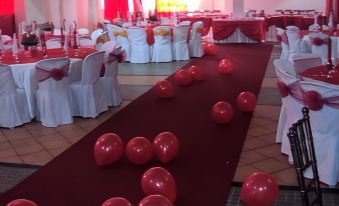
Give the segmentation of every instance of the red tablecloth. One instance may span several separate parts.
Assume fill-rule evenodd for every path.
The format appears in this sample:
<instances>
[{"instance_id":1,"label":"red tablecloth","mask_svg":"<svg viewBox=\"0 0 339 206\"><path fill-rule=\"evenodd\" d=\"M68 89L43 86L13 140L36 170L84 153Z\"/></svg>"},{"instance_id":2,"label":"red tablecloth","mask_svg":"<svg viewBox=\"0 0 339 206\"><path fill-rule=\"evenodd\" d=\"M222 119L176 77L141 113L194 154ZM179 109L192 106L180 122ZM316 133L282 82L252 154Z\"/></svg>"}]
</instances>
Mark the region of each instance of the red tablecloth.
<instances>
[{"instance_id":1,"label":"red tablecloth","mask_svg":"<svg viewBox=\"0 0 339 206\"><path fill-rule=\"evenodd\" d=\"M222 40L227 38L233 34L237 28L248 37L258 42L260 42L265 39L264 22L263 20L228 20L224 19L226 20L215 20L212 22L213 34L213 38L216 40Z\"/></svg>"},{"instance_id":2,"label":"red tablecloth","mask_svg":"<svg viewBox=\"0 0 339 206\"><path fill-rule=\"evenodd\" d=\"M338 72L339 66L337 66L334 72L331 72L330 77L327 76L328 72L327 67L326 65L321 65L323 66L314 67L302 72L302 76L305 77L321 81L333 84L339 85L339 70Z\"/></svg>"},{"instance_id":3,"label":"red tablecloth","mask_svg":"<svg viewBox=\"0 0 339 206\"><path fill-rule=\"evenodd\" d=\"M279 15L275 16L267 16L266 19L266 23L267 27L274 25L277 27L284 28L286 28L286 26L293 25L298 27L302 30L307 30L309 26L313 24L314 22L314 17L310 16L296 15ZM321 16L318 17L318 22L319 24L323 24L325 17Z\"/></svg>"},{"instance_id":4,"label":"red tablecloth","mask_svg":"<svg viewBox=\"0 0 339 206\"><path fill-rule=\"evenodd\" d=\"M198 21L202 21L203 22L204 30L202 33L202 37L203 36L207 35L209 31L211 26L212 26L212 17L205 17L197 16L193 16L191 17L179 17L179 21L181 22L182 21L191 21L191 27L192 25L192 24Z\"/></svg>"},{"instance_id":5,"label":"red tablecloth","mask_svg":"<svg viewBox=\"0 0 339 206\"><path fill-rule=\"evenodd\" d=\"M339 35L338 30L330 31L332 30L322 30L320 33L326 34L330 36L334 36L339 37ZM300 36L302 37L306 35L308 35L313 32L311 32L308 30L301 30L300 32Z\"/></svg>"},{"instance_id":6,"label":"red tablecloth","mask_svg":"<svg viewBox=\"0 0 339 206\"><path fill-rule=\"evenodd\" d=\"M3 59L5 64L17 64L34 63L44 59L43 54L41 50L37 50L33 58L30 52L31 51L26 51L20 52L18 56L19 58L19 62L16 62L14 58L13 57L11 52L5 52L4 57ZM88 55L97 51L93 48L80 48L77 52L73 49L69 49L68 53L68 57L71 58L78 58L83 59ZM66 57L66 56L62 49L48 49L47 58L51 58Z\"/></svg>"}]
</instances>

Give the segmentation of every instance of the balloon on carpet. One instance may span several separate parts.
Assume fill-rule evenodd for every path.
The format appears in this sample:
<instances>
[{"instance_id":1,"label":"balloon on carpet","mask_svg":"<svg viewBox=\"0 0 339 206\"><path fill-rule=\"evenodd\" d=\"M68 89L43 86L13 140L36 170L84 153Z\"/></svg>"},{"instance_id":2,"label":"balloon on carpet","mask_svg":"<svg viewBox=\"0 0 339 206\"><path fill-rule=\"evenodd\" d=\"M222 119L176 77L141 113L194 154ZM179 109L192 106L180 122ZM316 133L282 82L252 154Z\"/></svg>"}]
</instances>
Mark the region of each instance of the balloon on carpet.
<instances>
[{"instance_id":1,"label":"balloon on carpet","mask_svg":"<svg viewBox=\"0 0 339 206\"><path fill-rule=\"evenodd\" d=\"M198 66L192 65L194 66L192 66L188 68L188 72L189 72L191 76L194 81L200 81L204 79L205 77L204 73L200 67Z\"/></svg>"},{"instance_id":2,"label":"balloon on carpet","mask_svg":"<svg viewBox=\"0 0 339 206\"><path fill-rule=\"evenodd\" d=\"M94 154L97 166L103 166L111 164L115 162L119 159L120 159L123 153L123 149L124 145L120 137L117 135L113 133L107 133L99 137L95 144L94 149Z\"/></svg>"},{"instance_id":3,"label":"balloon on carpet","mask_svg":"<svg viewBox=\"0 0 339 206\"><path fill-rule=\"evenodd\" d=\"M147 139L144 137L136 137L132 139L128 142L128 143L125 150L125 153L127 157L132 163L139 164L144 164L148 162L152 159L154 151L153 150L153 146L151 142Z\"/></svg>"},{"instance_id":4,"label":"balloon on carpet","mask_svg":"<svg viewBox=\"0 0 339 206\"><path fill-rule=\"evenodd\" d=\"M187 70L179 69L175 74L175 80L177 84L185 86L186 85L188 85L192 83L192 77L188 71Z\"/></svg>"},{"instance_id":5,"label":"balloon on carpet","mask_svg":"<svg viewBox=\"0 0 339 206\"><path fill-rule=\"evenodd\" d=\"M36 203L30 200L26 199L18 199L14 200L8 203L6 206L39 206Z\"/></svg>"},{"instance_id":6,"label":"balloon on carpet","mask_svg":"<svg viewBox=\"0 0 339 206\"><path fill-rule=\"evenodd\" d=\"M218 67L218 69L217 69L220 74L229 74L233 72L234 70L234 65L232 61L228 59L223 59L219 62Z\"/></svg>"},{"instance_id":7,"label":"balloon on carpet","mask_svg":"<svg viewBox=\"0 0 339 206\"><path fill-rule=\"evenodd\" d=\"M151 195L158 194L162 195L166 197L172 202L174 202L176 198L176 184L174 179L170 173L165 169L161 167L154 167L149 169L143 174L143 175L141 179L141 185L143 192L147 195Z\"/></svg>"},{"instance_id":8,"label":"balloon on carpet","mask_svg":"<svg viewBox=\"0 0 339 206\"><path fill-rule=\"evenodd\" d=\"M141 200L138 206L174 206L174 204L167 198L161 195L150 195Z\"/></svg>"},{"instance_id":9,"label":"balloon on carpet","mask_svg":"<svg viewBox=\"0 0 339 206\"><path fill-rule=\"evenodd\" d=\"M175 95L174 90L172 83L166 80L161 80L157 82L154 88L155 88L155 91L160 98L171 98Z\"/></svg>"},{"instance_id":10,"label":"balloon on carpet","mask_svg":"<svg viewBox=\"0 0 339 206\"><path fill-rule=\"evenodd\" d=\"M164 132L157 135L153 142L154 151L157 157L160 161L161 162L166 163L172 160L176 157L179 150L179 142L178 140L174 134L170 132Z\"/></svg>"},{"instance_id":11,"label":"balloon on carpet","mask_svg":"<svg viewBox=\"0 0 339 206\"><path fill-rule=\"evenodd\" d=\"M227 102L223 101L219 101L212 107L211 112L212 119L217 123L221 124L225 124L231 121L233 117L233 113L234 114L232 106Z\"/></svg>"},{"instance_id":12,"label":"balloon on carpet","mask_svg":"<svg viewBox=\"0 0 339 206\"><path fill-rule=\"evenodd\" d=\"M276 180L270 175L266 173L262 172L258 173L254 173L248 177L247 178L244 182L241 189L240 196L241 201L242 201L248 206L268 206L272 205L276 201L279 189Z\"/></svg>"},{"instance_id":13,"label":"balloon on carpet","mask_svg":"<svg viewBox=\"0 0 339 206\"><path fill-rule=\"evenodd\" d=\"M245 112L253 112L256 106L256 97L253 93L249 92L241 92L238 96L236 102L237 100L237 105L240 111Z\"/></svg>"},{"instance_id":14,"label":"balloon on carpet","mask_svg":"<svg viewBox=\"0 0 339 206\"><path fill-rule=\"evenodd\" d=\"M115 197L111 198L105 201L101 206L132 206L132 205L127 199L120 197Z\"/></svg>"},{"instance_id":15,"label":"balloon on carpet","mask_svg":"<svg viewBox=\"0 0 339 206\"><path fill-rule=\"evenodd\" d=\"M217 49L215 44L213 43L204 43L203 46L204 53L208 55L216 55L217 53Z\"/></svg>"}]
</instances>

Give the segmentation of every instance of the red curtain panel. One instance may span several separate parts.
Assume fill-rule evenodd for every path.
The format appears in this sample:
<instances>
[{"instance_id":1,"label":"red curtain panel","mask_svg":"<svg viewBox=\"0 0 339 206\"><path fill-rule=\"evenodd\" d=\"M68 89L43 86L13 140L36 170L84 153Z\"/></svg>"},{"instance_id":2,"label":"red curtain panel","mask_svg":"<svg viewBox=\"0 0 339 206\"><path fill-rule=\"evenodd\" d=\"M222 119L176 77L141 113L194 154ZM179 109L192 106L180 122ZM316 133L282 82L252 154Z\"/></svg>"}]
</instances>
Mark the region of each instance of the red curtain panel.
<instances>
[{"instance_id":1,"label":"red curtain panel","mask_svg":"<svg viewBox=\"0 0 339 206\"><path fill-rule=\"evenodd\" d=\"M118 16L117 14L118 10L120 10L123 18L127 18L127 12L129 8L128 7L128 1L126 0L105 0L105 8L104 15L105 19L113 19L117 17Z\"/></svg>"},{"instance_id":2,"label":"red curtain panel","mask_svg":"<svg viewBox=\"0 0 339 206\"><path fill-rule=\"evenodd\" d=\"M14 0L0 0L0 15L3 15L14 14Z\"/></svg>"}]
</instances>

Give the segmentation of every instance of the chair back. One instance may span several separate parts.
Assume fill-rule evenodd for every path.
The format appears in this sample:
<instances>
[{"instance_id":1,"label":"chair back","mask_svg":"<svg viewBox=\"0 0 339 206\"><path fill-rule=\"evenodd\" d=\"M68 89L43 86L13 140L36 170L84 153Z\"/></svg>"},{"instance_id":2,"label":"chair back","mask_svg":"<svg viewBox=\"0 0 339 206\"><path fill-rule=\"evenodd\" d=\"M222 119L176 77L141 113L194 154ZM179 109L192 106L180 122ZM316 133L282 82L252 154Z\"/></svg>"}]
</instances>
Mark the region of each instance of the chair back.
<instances>
[{"instance_id":1,"label":"chair back","mask_svg":"<svg viewBox=\"0 0 339 206\"><path fill-rule=\"evenodd\" d=\"M96 44L96 40L101 33L103 33L103 29L98 29L94 30L91 34L91 39L93 43L94 46Z\"/></svg>"},{"instance_id":2,"label":"chair back","mask_svg":"<svg viewBox=\"0 0 339 206\"><path fill-rule=\"evenodd\" d=\"M0 98L7 95L12 94L15 92L16 88L12 73L10 66L4 64L0 64Z\"/></svg>"},{"instance_id":3,"label":"chair back","mask_svg":"<svg viewBox=\"0 0 339 206\"><path fill-rule=\"evenodd\" d=\"M57 48L61 48L62 47L61 44L61 39L59 38L54 38L52 39L48 39L46 42L46 47L49 49Z\"/></svg>"},{"instance_id":4,"label":"chair back","mask_svg":"<svg viewBox=\"0 0 339 206\"><path fill-rule=\"evenodd\" d=\"M94 84L98 79L100 75L100 72L104 57L105 53L106 52L102 51L100 52L92 53L85 58L83 62L81 84Z\"/></svg>"},{"instance_id":5,"label":"chair back","mask_svg":"<svg viewBox=\"0 0 339 206\"><path fill-rule=\"evenodd\" d=\"M170 26L158 26L153 28L153 32L154 36L155 44L161 44L159 45L170 44L171 42L171 30Z\"/></svg>"},{"instance_id":6,"label":"chair back","mask_svg":"<svg viewBox=\"0 0 339 206\"><path fill-rule=\"evenodd\" d=\"M112 33L108 35L114 34L112 35L115 36L111 38L115 39L118 42L122 44L128 44L129 42L127 36L128 36L127 29L125 28L114 25L111 25L111 29L113 30L107 32Z\"/></svg>"},{"instance_id":7,"label":"chair back","mask_svg":"<svg viewBox=\"0 0 339 206\"><path fill-rule=\"evenodd\" d=\"M313 55L314 54L316 54L320 56L322 60L322 64L326 64L328 60L327 50L328 50L329 39L330 37L328 35L320 33L313 33L309 35L309 37L311 41L312 47L311 47ZM333 56L335 60L336 56L336 37L332 39L334 42L331 41L331 47L332 51L331 56Z\"/></svg>"},{"instance_id":8,"label":"chair back","mask_svg":"<svg viewBox=\"0 0 339 206\"><path fill-rule=\"evenodd\" d=\"M297 74L295 70L294 65L289 61L285 59L275 59L273 62L273 64L275 68L276 74L279 79L282 78L283 80L285 76L288 79L297 79Z\"/></svg>"},{"instance_id":9,"label":"chair back","mask_svg":"<svg viewBox=\"0 0 339 206\"><path fill-rule=\"evenodd\" d=\"M80 37L79 40L79 45L82 47L93 47L94 45L92 41L90 41L92 40L86 37Z\"/></svg>"},{"instance_id":10,"label":"chair back","mask_svg":"<svg viewBox=\"0 0 339 206\"><path fill-rule=\"evenodd\" d=\"M306 107L302 108L303 118L297 121L289 130L288 136L292 153L294 166L296 170L299 187L301 195L303 201L303 205L313 205L322 206L322 194L320 188L320 184L318 172L317 163L314 146L313 138L310 121L309 115L309 111ZM312 168L313 176L312 180L307 186L304 178L304 171L310 167ZM310 203L308 195L308 191L309 193L312 186L316 194L314 200Z\"/></svg>"},{"instance_id":11,"label":"chair back","mask_svg":"<svg viewBox=\"0 0 339 206\"><path fill-rule=\"evenodd\" d=\"M188 34L189 30L189 25L180 25L176 27L175 27L173 31L173 41L174 43L178 42L183 43L187 43Z\"/></svg>"},{"instance_id":12,"label":"chair back","mask_svg":"<svg viewBox=\"0 0 339 206\"><path fill-rule=\"evenodd\" d=\"M118 68L117 70L118 64L118 60L116 56L118 54L121 52L121 46L116 44L117 43L113 41L109 41L102 45L100 51L105 51L104 61L105 67L105 72L104 76L106 77L110 77L117 76Z\"/></svg>"},{"instance_id":13,"label":"chair back","mask_svg":"<svg viewBox=\"0 0 339 206\"><path fill-rule=\"evenodd\" d=\"M78 34L82 36L88 36L89 34L89 29L85 28L78 28L77 31Z\"/></svg>"},{"instance_id":14,"label":"chair back","mask_svg":"<svg viewBox=\"0 0 339 206\"><path fill-rule=\"evenodd\" d=\"M100 49L103 44L109 41L108 32L104 32L102 33L97 37L95 45L95 48L99 51Z\"/></svg>"},{"instance_id":15,"label":"chair back","mask_svg":"<svg viewBox=\"0 0 339 206\"><path fill-rule=\"evenodd\" d=\"M284 29L280 28L276 28L276 32L281 38L281 42L282 52L280 58L283 59L288 59L289 55L289 48L288 39L286 33L286 31Z\"/></svg>"},{"instance_id":16,"label":"chair back","mask_svg":"<svg viewBox=\"0 0 339 206\"><path fill-rule=\"evenodd\" d=\"M194 23L193 23L191 32L190 36L190 40L199 39L201 38L201 34L204 27L202 26L204 26L203 23L204 25L203 21L198 21Z\"/></svg>"},{"instance_id":17,"label":"chair back","mask_svg":"<svg viewBox=\"0 0 339 206\"><path fill-rule=\"evenodd\" d=\"M179 22L178 26L179 25L186 25L190 26L191 25L191 21L185 20L187 21L183 21Z\"/></svg>"},{"instance_id":18,"label":"chair back","mask_svg":"<svg viewBox=\"0 0 339 206\"><path fill-rule=\"evenodd\" d=\"M289 47L289 52L292 53L301 53L301 45L300 47L301 39L299 33L299 31L291 30L287 30L286 33L288 39Z\"/></svg>"},{"instance_id":19,"label":"chair back","mask_svg":"<svg viewBox=\"0 0 339 206\"><path fill-rule=\"evenodd\" d=\"M128 37L128 39L131 45L138 45L147 44L147 34L145 29L140 27L131 27L127 29Z\"/></svg>"},{"instance_id":20,"label":"chair back","mask_svg":"<svg viewBox=\"0 0 339 206\"><path fill-rule=\"evenodd\" d=\"M292 25L290 25L286 27L286 30L290 31L297 32L299 33L300 31L299 27Z\"/></svg>"},{"instance_id":21,"label":"chair back","mask_svg":"<svg viewBox=\"0 0 339 206\"><path fill-rule=\"evenodd\" d=\"M107 29L108 35L111 41L112 40L116 40L114 33L114 30L120 30L120 27L116 25L112 24L108 24L106 25Z\"/></svg>"}]
</instances>

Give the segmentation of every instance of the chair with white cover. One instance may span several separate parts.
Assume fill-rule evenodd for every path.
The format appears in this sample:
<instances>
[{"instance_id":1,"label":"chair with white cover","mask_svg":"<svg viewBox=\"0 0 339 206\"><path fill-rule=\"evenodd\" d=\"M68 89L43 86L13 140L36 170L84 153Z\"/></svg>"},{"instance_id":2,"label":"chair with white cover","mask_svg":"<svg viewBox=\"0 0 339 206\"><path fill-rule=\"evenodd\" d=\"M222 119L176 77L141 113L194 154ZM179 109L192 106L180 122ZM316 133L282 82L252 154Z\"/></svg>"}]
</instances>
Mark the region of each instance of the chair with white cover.
<instances>
[{"instance_id":1,"label":"chair with white cover","mask_svg":"<svg viewBox=\"0 0 339 206\"><path fill-rule=\"evenodd\" d=\"M339 118L339 86L322 82L321 81L315 82L301 81L300 86L304 93L304 100L306 105L310 110L310 122L314 139L314 145L319 173L320 181L332 186L335 186L339 180L339 162L338 158L339 154L339 128L337 125ZM312 177L312 173L311 170L306 170L304 174L307 177Z\"/></svg>"},{"instance_id":2,"label":"chair with white cover","mask_svg":"<svg viewBox=\"0 0 339 206\"><path fill-rule=\"evenodd\" d=\"M290 126L295 122L302 117L300 111L303 106L302 101L302 95L301 91L299 87L299 80L294 70L293 64L287 60L277 59L273 62L278 79L277 86L282 97L282 103L278 125L276 138L276 142L282 143L281 150L284 154L290 155L291 153L289 142L287 135ZM289 160L292 161L292 157L290 157Z\"/></svg>"},{"instance_id":3,"label":"chair with white cover","mask_svg":"<svg viewBox=\"0 0 339 206\"><path fill-rule=\"evenodd\" d=\"M53 39L49 39L46 41L46 45L47 49L60 48L62 48L61 43L61 39L59 38L51 38Z\"/></svg>"},{"instance_id":4,"label":"chair with white cover","mask_svg":"<svg viewBox=\"0 0 339 206\"><path fill-rule=\"evenodd\" d=\"M111 25L112 29L112 31L108 31L109 33L113 32L113 35L116 42L120 44L125 53L125 61L130 61L131 49L131 45L128 38L128 33L126 28L123 28L115 25Z\"/></svg>"},{"instance_id":5,"label":"chair with white cover","mask_svg":"<svg viewBox=\"0 0 339 206\"><path fill-rule=\"evenodd\" d=\"M312 45L312 53L320 56L322 60L322 64L326 64L328 60L328 55L327 55L329 39L330 38L328 35L320 33L313 33L309 35L310 41ZM332 59L334 62L336 58L337 44L337 37L333 37L335 38L331 38L331 57L333 57Z\"/></svg>"},{"instance_id":6,"label":"chair with white cover","mask_svg":"<svg viewBox=\"0 0 339 206\"><path fill-rule=\"evenodd\" d=\"M190 26L191 25L191 21L190 21L186 20L188 21L183 21L179 22L178 26L179 25L186 25Z\"/></svg>"},{"instance_id":7,"label":"chair with white cover","mask_svg":"<svg viewBox=\"0 0 339 206\"><path fill-rule=\"evenodd\" d=\"M94 30L91 34L91 39L93 43L94 46L96 44L96 40L99 35L103 33L103 29L98 29Z\"/></svg>"},{"instance_id":8,"label":"chair with white cover","mask_svg":"<svg viewBox=\"0 0 339 206\"><path fill-rule=\"evenodd\" d=\"M203 31L203 23L202 21L198 21L194 23L193 23L190 35L189 44L189 53L190 57L200 57L204 55L204 52L202 47L201 38L201 34Z\"/></svg>"},{"instance_id":9,"label":"chair with white cover","mask_svg":"<svg viewBox=\"0 0 339 206\"><path fill-rule=\"evenodd\" d=\"M88 36L89 34L89 29L85 28L78 28L77 31L78 34L82 36Z\"/></svg>"},{"instance_id":10,"label":"chair with white cover","mask_svg":"<svg viewBox=\"0 0 339 206\"><path fill-rule=\"evenodd\" d=\"M119 106L122 101L121 95L118 82L118 62L117 55L119 55L121 51L121 46L119 46L113 41L109 41L105 43L101 46L101 51L105 51L104 63L105 65L105 72L103 77L100 77L99 81L101 81L104 86L104 91L106 92L106 96L108 101L108 106Z\"/></svg>"},{"instance_id":11,"label":"chair with white cover","mask_svg":"<svg viewBox=\"0 0 339 206\"><path fill-rule=\"evenodd\" d=\"M0 127L13 128L15 127L31 121L31 117L29 111L26 95L23 89L16 88L11 69L8 65L0 64L0 103L2 110L0 117Z\"/></svg>"},{"instance_id":12,"label":"chair with white cover","mask_svg":"<svg viewBox=\"0 0 339 206\"><path fill-rule=\"evenodd\" d=\"M187 41L189 32L189 26L187 25L180 25L176 27L175 27L173 31L173 59L176 60L186 60L190 59L189 54Z\"/></svg>"},{"instance_id":13,"label":"chair with white cover","mask_svg":"<svg viewBox=\"0 0 339 206\"><path fill-rule=\"evenodd\" d=\"M37 106L37 119L41 121L42 125L48 127L54 127L65 124L69 124L73 123L73 114L71 93L70 86L70 82L68 78L69 69L70 65L70 59L66 58L54 58L37 62L35 66L36 76L37 81L38 79L38 88L36 92Z\"/></svg>"},{"instance_id":14,"label":"chair with white cover","mask_svg":"<svg viewBox=\"0 0 339 206\"><path fill-rule=\"evenodd\" d=\"M93 47L94 45L91 39L90 39L86 37L80 37L79 40L79 45L82 47Z\"/></svg>"},{"instance_id":15,"label":"chair with white cover","mask_svg":"<svg viewBox=\"0 0 339 206\"><path fill-rule=\"evenodd\" d=\"M58 29L54 28L53 31L53 35L61 35L61 29Z\"/></svg>"},{"instance_id":16,"label":"chair with white cover","mask_svg":"<svg viewBox=\"0 0 339 206\"><path fill-rule=\"evenodd\" d=\"M281 39L281 44L282 52L280 58L281 59L288 59L289 55L289 47L288 40L285 30L281 28L276 28L277 37L278 35Z\"/></svg>"},{"instance_id":17,"label":"chair with white cover","mask_svg":"<svg viewBox=\"0 0 339 206\"><path fill-rule=\"evenodd\" d=\"M95 47L97 51L101 51L101 49L100 49L104 43L108 42L109 41L108 32L104 32L102 33L97 37Z\"/></svg>"},{"instance_id":18,"label":"chair with white cover","mask_svg":"<svg viewBox=\"0 0 339 206\"><path fill-rule=\"evenodd\" d=\"M113 30L117 27L119 27L113 24L108 24L106 25L108 34L110 40L112 40L116 41L115 34L114 36Z\"/></svg>"},{"instance_id":19,"label":"chair with white cover","mask_svg":"<svg viewBox=\"0 0 339 206\"><path fill-rule=\"evenodd\" d=\"M151 48L147 42L147 36L146 31L144 28L138 27L132 27L128 28L128 37L130 44L131 48L130 52L130 63L146 63L150 62L151 58Z\"/></svg>"},{"instance_id":20,"label":"chair with white cover","mask_svg":"<svg viewBox=\"0 0 339 206\"><path fill-rule=\"evenodd\" d=\"M102 51L91 54L86 57L83 62L82 73L81 81L72 83L71 88L73 104L73 111L75 116L90 117L95 118L99 114L104 111L108 109L107 100L102 83L98 81L105 52Z\"/></svg>"},{"instance_id":21,"label":"chair with white cover","mask_svg":"<svg viewBox=\"0 0 339 206\"><path fill-rule=\"evenodd\" d=\"M171 20L167 17L160 17L160 22L163 23L169 23L170 21Z\"/></svg>"},{"instance_id":22,"label":"chair with white cover","mask_svg":"<svg viewBox=\"0 0 339 206\"><path fill-rule=\"evenodd\" d=\"M12 38L10 36L6 35L1 35L1 39L4 50L10 50L12 47Z\"/></svg>"},{"instance_id":23,"label":"chair with white cover","mask_svg":"<svg viewBox=\"0 0 339 206\"><path fill-rule=\"evenodd\" d=\"M169 62L173 60L172 49L171 34L171 30L170 26L158 26L153 28L154 39L155 41L154 46L153 44L152 62Z\"/></svg>"}]
</instances>

